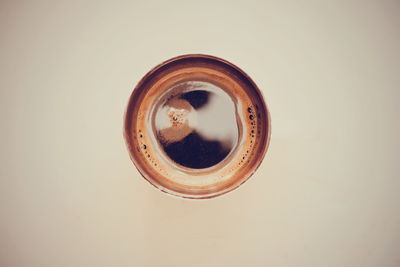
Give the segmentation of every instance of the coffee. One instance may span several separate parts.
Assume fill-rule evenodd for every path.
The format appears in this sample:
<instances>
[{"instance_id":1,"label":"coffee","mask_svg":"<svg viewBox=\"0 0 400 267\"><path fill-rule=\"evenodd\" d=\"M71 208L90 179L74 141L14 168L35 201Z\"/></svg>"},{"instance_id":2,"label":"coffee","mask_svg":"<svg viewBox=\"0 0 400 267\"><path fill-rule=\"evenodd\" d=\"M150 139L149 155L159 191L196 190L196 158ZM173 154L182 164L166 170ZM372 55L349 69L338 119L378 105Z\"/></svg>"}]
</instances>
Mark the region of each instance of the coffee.
<instances>
[{"instance_id":1,"label":"coffee","mask_svg":"<svg viewBox=\"0 0 400 267\"><path fill-rule=\"evenodd\" d=\"M176 163L189 168L202 169L213 166L221 162L233 149L237 144L239 133L238 126L236 120L236 111L234 99L223 90L209 82L199 81L187 81L173 86L172 88L167 89L155 112L155 133L163 149L172 160Z\"/></svg>"},{"instance_id":2,"label":"coffee","mask_svg":"<svg viewBox=\"0 0 400 267\"><path fill-rule=\"evenodd\" d=\"M243 183L258 167L266 151L270 133L268 112L260 91L245 73L230 63L214 57L202 55L188 55L172 59L156 67L143 78L133 92L128 105L125 120L125 138L133 161L140 172L147 180L161 190L179 196L193 198L209 198L228 192Z\"/></svg>"}]
</instances>

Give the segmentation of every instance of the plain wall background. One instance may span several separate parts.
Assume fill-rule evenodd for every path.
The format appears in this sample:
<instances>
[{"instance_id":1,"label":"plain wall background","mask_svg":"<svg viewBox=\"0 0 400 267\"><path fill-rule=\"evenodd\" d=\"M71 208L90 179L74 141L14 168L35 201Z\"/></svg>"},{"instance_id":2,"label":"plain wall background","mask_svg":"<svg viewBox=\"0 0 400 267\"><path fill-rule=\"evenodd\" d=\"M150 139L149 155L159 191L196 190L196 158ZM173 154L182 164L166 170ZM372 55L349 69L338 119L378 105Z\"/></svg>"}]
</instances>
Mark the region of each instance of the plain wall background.
<instances>
[{"instance_id":1,"label":"plain wall background","mask_svg":"<svg viewBox=\"0 0 400 267\"><path fill-rule=\"evenodd\" d=\"M400 75L400 2L394 1L147 1L0 1L0 161L0 267L177 266L216 266L393 267L400 266L400 163L399 119ZM246 71L263 91L272 116L272 136L269 150L259 170L246 184L225 196L203 201L184 200L161 193L143 180L129 158L122 135L123 116L131 91L142 76L159 62L185 53L203 53L225 58Z\"/></svg>"}]
</instances>

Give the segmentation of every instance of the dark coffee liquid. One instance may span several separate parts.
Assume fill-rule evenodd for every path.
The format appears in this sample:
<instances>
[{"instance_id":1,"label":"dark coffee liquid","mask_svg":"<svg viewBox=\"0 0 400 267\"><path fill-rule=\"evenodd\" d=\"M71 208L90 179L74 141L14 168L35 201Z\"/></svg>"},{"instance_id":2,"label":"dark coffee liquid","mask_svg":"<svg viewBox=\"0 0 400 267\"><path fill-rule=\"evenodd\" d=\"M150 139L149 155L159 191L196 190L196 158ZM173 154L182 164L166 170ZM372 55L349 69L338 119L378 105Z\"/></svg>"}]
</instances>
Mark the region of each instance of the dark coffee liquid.
<instances>
[{"instance_id":1,"label":"dark coffee liquid","mask_svg":"<svg viewBox=\"0 0 400 267\"><path fill-rule=\"evenodd\" d=\"M210 141L206 140L199 135L196 131L194 131L180 141L169 144L162 144L165 151L169 157L177 163L186 167L198 169L207 168L217 164L223 160L229 153L230 149L224 148L219 141Z\"/></svg>"},{"instance_id":2,"label":"dark coffee liquid","mask_svg":"<svg viewBox=\"0 0 400 267\"><path fill-rule=\"evenodd\" d=\"M190 91L182 94L179 98L187 100L194 109L198 109L202 107L208 103L209 102L209 98L211 93L207 91L201 90L193 90L195 91Z\"/></svg>"},{"instance_id":3,"label":"dark coffee liquid","mask_svg":"<svg viewBox=\"0 0 400 267\"><path fill-rule=\"evenodd\" d=\"M176 85L168 90L156 111L155 118L155 126L156 136L164 151L169 158L175 162L185 167L196 169L202 169L214 166L224 160L234 148L237 144L239 132L236 116L236 108L234 102L228 94L222 89L210 83L201 81L190 81Z\"/></svg>"}]
</instances>

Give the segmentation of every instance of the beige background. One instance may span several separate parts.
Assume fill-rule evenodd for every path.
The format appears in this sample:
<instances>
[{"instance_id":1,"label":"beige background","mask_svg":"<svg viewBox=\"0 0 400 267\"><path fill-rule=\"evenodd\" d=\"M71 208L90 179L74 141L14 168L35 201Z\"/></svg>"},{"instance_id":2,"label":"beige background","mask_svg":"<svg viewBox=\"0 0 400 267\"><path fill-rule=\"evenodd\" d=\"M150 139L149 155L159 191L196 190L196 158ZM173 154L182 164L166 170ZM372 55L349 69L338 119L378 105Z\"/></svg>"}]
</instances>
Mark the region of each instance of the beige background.
<instances>
[{"instance_id":1,"label":"beige background","mask_svg":"<svg viewBox=\"0 0 400 267\"><path fill-rule=\"evenodd\" d=\"M125 266L297 266L311 267L330 266L391 267L400 266L399 158L400 154L399 92L400 78L400 3L396 1L277 1L273 2L261 1L164 1L121 2L51 1L2 1L0 5L0 94L1 142L0 161L0 267ZM183 200L159 192L142 179L129 159L122 136L123 113L133 87L149 69L166 59L185 53L207 53L227 59L244 69L262 89L272 115L272 136L270 148L260 169L244 186L222 197L203 201Z\"/></svg>"}]
</instances>

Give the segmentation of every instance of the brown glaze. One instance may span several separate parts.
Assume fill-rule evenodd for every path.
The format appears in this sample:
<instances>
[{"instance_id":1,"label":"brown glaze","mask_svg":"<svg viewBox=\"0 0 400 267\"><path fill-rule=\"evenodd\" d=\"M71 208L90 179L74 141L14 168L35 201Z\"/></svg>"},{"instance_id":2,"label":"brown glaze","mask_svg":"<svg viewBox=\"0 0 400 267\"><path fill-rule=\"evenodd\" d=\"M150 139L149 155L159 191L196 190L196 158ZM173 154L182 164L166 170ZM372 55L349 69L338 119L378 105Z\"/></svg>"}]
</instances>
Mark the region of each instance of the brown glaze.
<instances>
[{"instance_id":1,"label":"brown glaze","mask_svg":"<svg viewBox=\"0 0 400 267\"><path fill-rule=\"evenodd\" d=\"M222 59L206 55L184 55L169 60L155 67L138 83L131 96L126 110L124 135L131 159L143 177L160 190L180 197L200 199L213 197L229 192L247 180L255 171L261 163L267 150L270 137L270 120L268 111L261 92L247 74L234 65ZM204 90L214 91L224 101L234 108L230 114L225 107L217 107L221 114L203 112L215 102L201 98L204 94ZM221 140L231 133L236 137L230 150L226 140ZM208 124L196 117L204 116L208 113L208 122L214 135L207 135ZM228 120L236 124L236 130L222 131L229 124ZM213 161L212 156L220 156ZM223 134L215 135L215 131ZM160 118L162 126L158 125Z\"/></svg>"}]
</instances>

